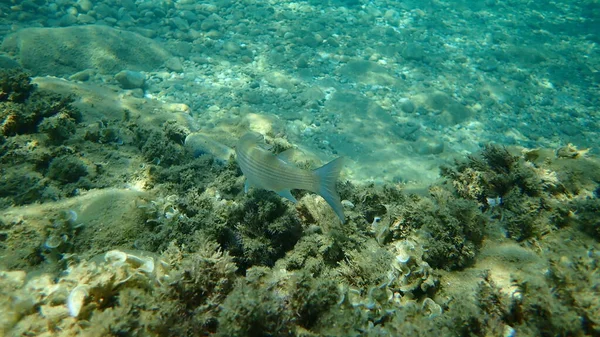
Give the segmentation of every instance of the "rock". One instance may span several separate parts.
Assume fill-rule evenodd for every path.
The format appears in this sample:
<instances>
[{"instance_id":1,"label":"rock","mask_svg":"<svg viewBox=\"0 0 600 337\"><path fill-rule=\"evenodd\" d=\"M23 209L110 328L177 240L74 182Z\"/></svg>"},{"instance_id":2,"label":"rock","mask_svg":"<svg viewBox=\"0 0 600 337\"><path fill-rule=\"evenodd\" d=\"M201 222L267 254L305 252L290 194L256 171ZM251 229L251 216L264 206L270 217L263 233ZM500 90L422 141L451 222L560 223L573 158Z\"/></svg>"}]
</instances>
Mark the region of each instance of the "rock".
<instances>
[{"instance_id":1,"label":"rock","mask_svg":"<svg viewBox=\"0 0 600 337\"><path fill-rule=\"evenodd\" d=\"M145 85L146 76L142 73L128 70L124 70L115 75L115 79L120 85L124 89L134 89L141 88Z\"/></svg>"},{"instance_id":2,"label":"rock","mask_svg":"<svg viewBox=\"0 0 600 337\"><path fill-rule=\"evenodd\" d=\"M205 31L214 30L219 28L220 24L223 20L221 17L215 14L211 14L210 16L203 21L200 27L203 31Z\"/></svg>"},{"instance_id":3,"label":"rock","mask_svg":"<svg viewBox=\"0 0 600 337\"><path fill-rule=\"evenodd\" d=\"M4 55L0 55L0 68L5 69L10 69L19 68L20 66L17 62L10 58Z\"/></svg>"},{"instance_id":4,"label":"rock","mask_svg":"<svg viewBox=\"0 0 600 337\"><path fill-rule=\"evenodd\" d=\"M89 15L85 14L79 14L77 17L77 21L81 24L92 24L96 21L95 18Z\"/></svg>"},{"instance_id":5,"label":"rock","mask_svg":"<svg viewBox=\"0 0 600 337\"><path fill-rule=\"evenodd\" d=\"M408 60L421 61L423 61L425 57L425 53L423 47L420 45L416 43L408 43L402 51L401 56Z\"/></svg>"},{"instance_id":6,"label":"rock","mask_svg":"<svg viewBox=\"0 0 600 337\"><path fill-rule=\"evenodd\" d=\"M433 138L425 137L420 137L415 144L414 149L418 154L422 155L441 154L444 150L444 141Z\"/></svg>"},{"instance_id":7,"label":"rock","mask_svg":"<svg viewBox=\"0 0 600 337\"><path fill-rule=\"evenodd\" d=\"M109 6L109 5L102 3L101 3L94 7L94 11L97 13L97 17L100 18L116 17L117 15L117 11Z\"/></svg>"},{"instance_id":8,"label":"rock","mask_svg":"<svg viewBox=\"0 0 600 337\"><path fill-rule=\"evenodd\" d=\"M471 118L473 114L471 110L467 107L457 102L451 102L446 109L450 115L453 124L461 123Z\"/></svg>"},{"instance_id":9,"label":"rock","mask_svg":"<svg viewBox=\"0 0 600 337\"><path fill-rule=\"evenodd\" d=\"M95 75L95 73L93 69L87 69L76 73L69 77L69 80L74 81L78 81L83 82L88 81L91 77Z\"/></svg>"},{"instance_id":10,"label":"rock","mask_svg":"<svg viewBox=\"0 0 600 337\"><path fill-rule=\"evenodd\" d=\"M165 67L170 70L176 72L183 72L183 67L182 63L178 57L170 57L165 63Z\"/></svg>"},{"instance_id":11,"label":"rock","mask_svg":"<svg viewBox=\"0 0 600 337\"><path fill-rule=\"evenodd\" d=\"M144 91L140 88L135 89L131 90L131 95L136 98L143 98L144 96Z\"/></svg>"},{"instance_id":12,"label":"rock","mask_svg":"<svg viewBox=\"0 0 600 337\"><path fill-rule=\"evenodd\" d=\"M104 26L89 25L63 28L26 28L7 36L0 47L2 51L14 56L19 62L35 76L51 75L56 76L67 76L86 69L95 69L101 74L113 74L123 69L128 69L134 71L151 71L161 66L172 56L156 42L141 35Z\"/></svg>"},{"instance_id":13,"label":"rock","mask_svg":"<svg viewBox=\"0 0 600 337\"><path fill-rule=\"evenodd\" d=\"M227 162L234 153L232 149L212 139L208 136L201 133L190 133L185 139L184 145L187 150L191 152L194 157L198 157L202 155L208 154L213 156L221 162Z\"/></svg>"},{"instance_id":14,"label":"rock","mask_svg":"<svg viewBox=\"0 0 600 337\"><path fill-rule=\"evenodd\" d=\"M93 5L91 1L89 0L79 0L78 2L77 0L77 5L80 9L82 12L86 13L92 9Z\"/></svg>"},{"instance_id":15,"label":"rock","mask_svg":"<svg viewBox=\"0 0 600 337\"><path fill-rule=\"evenodd\" d=\"M415 110L415 104L410 100L406 99L401 102L400 105L401 110L406 113L413 113Z\"/></svg>"},{"instance_id":16,"label":"rock","mask_svg":"<svg viewBox=\"0 0 600 337\"><path fill-rule=\"evenodd\" d=\"M190 27L188 22L184 19L179 17L175 17L171 19L172 26L173 26L181 31L188 31Z\"/></svg>"},{"instance_id":17,"label":"rock","mask_svg":"<svg viewBox=\"0 0 600 337\"><path fill-rule=\"evenodd\" d=\"M77 18L75 15L71 14L66 14L60 18L58 22L58 25L64 27L74 25L76 22L77 24Z\"/></svg>"}]
</instances>

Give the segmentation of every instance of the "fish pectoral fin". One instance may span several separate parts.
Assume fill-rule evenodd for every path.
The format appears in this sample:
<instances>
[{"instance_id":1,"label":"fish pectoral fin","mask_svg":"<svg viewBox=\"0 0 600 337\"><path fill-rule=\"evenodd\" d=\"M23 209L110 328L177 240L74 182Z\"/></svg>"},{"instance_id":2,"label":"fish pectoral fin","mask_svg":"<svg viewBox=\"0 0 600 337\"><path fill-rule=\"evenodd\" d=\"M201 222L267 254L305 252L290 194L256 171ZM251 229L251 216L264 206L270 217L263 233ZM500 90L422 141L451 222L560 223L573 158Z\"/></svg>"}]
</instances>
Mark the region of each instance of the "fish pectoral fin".
<instances>
[{"instance_id":1,"label":"fish pectoral fin","mask_svg":"<svg viewBox=\"0 0 600 337\"><path fill-rule=\"evenodd\" d=\"M277 192L280 196L285 198L295 203L297 203L297 201L291 193L290 190L282 190Z\"/></svg>"},{"instance_id":2,"label":"fish pectoral fin","mask_svg":"<svg viewBox=\"0 0 600 337\"><path fill-rule=\"evenodd\" d=\"M248 193L249 188L252 187L248 179L246 179L244 185L244 193Z\"/></svg>"}]
</instances>

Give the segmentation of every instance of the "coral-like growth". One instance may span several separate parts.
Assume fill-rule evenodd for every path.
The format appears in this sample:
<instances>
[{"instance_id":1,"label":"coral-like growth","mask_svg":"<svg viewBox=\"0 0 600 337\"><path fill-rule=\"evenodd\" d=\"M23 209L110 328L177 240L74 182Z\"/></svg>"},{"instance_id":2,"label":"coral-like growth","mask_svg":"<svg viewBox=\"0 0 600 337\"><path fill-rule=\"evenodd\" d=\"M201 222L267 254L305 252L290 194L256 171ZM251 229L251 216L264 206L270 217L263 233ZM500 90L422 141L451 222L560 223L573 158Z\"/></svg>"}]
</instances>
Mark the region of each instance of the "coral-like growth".
<instances>
[{"instance_id":1,"label":"coral-like growth","mask_svg":"<svg viewBox=\"0 0 600 337\"><path fill-rule=\"evenodd\" d=\"M56 115L45 118L39 125L39 131L45 133L48 137L51 142L55 143L59 143L68 139L75 133L76 129L77 121L68 114L63 112Z\"/></svg>"},{"instance_id":2,"label":"coral-like growth","mask_svg":"<svg viewBox=\"0 0 600 337\"><path fill-rule=\"evenodd\" d=\"M147 253L128 253L120 251L110 251L91 262L85 262L72 266L57 280L46 274L26 279L24 272L0 272L1 294L1 307L4 319L0 322L0 332L14 336L26 334L51 334L57 331L84 331L89 335L107 335L118 334L119 327L135 336L148 336L153 323L152 299L149 292L155 285L165 281L168 269L165 263L158 258ZM130 314L135 305L137 311L146 311L148 314L142 322L133 320L134 316ZM90 323L79 325L78 320L85 320Z\"/></svg>"},{"instance_id":3,"label":"coral-like growth","mask_svg":"<svg viewBox=\"0 0 600 337\"><path fill-rule=\"evenodd\" d=\"M136 134L138 141L141 145L141 152L146 161L153 163L153 164L167 166L174 165L178 165L182 163L185 156L185 151L182 143L176 143L171 139L167 137L164 133L155 131L138 128Z\"/></svg>"},{"instance_id":4,"label":"coral-like growth","mask_svg":"<svg viewBox=\"0 0 600 337\"><path fill-rule=\"evenodd\" d=\"M483 233L488 221L487 217L482 213L475 201L455 197L449 191L437 186L430 188L431 197L427 198L414 196L405 200L404 204L392 208L392 220L389 226L390 235L394 238L406 238L416 231L421 231L425 248L424 260L428 262L432 267L447 269L461 269L471 264L474 260L483 239Z\"/></svg>"},{"instance_id":5,"label":"coral-like growth","mask_svg":"<svg viewBox=\"0 0 600 337\"><path fill-rule=\"evenodd\" d=\"M229 214L228 223L230 228L233 228L232 241L228 242L230 248L241 268L247 268L254 265L260 265L271 266L289 250L292 249L302 234L301 223L293 210L278 196L265 190L256 190L247 195L238 209Z\"/></svg>"},{"instance_id":6,"label":"coral-like growth","mask_svg":"<svg viewBox=\"0 0 600 337\"><path fill-rule=\"evenodd\" d=\"M253 267L247 271L247 278L239 280L234 289L224 302L219 319L218 336L297 336L302 330L307 335L312 335L308 330L314 327L322 328L322 318L323 314L334 308L339 298L336 284L330 279L322 278L315 278L305 272L298 272L290 273L284 270L271 270L265 267Z\"/></svg>"},{"instance_id":7,"label":"coral-like growth","mask_svg":"<svg viewBox=\"0 0 600 337\"><path fill-rule=\"evenodd\" d=\"M600 199L596 197L583 200L576 200L573 204L574 211L568 210L565 218L570 218L574 222L578 223L584 232L595 238L596 241L600 242L600 217L597 215L600 214Z\"/></svg>"},{"instance_id":8,"label":"coral-like growth","mask_svg":"<svg viewBox=\"0 0 600 337\"><path fill-rule=\"evenodd\" d=\"M165 335L183 335L187 336L203 334L209 332L214 332L217 327L217 317L220 310L220 305L233 288L237 268L231 256L226 252L222 252L217 243L201 238L197 244L193 253L183 251L172 243L166 253L171 264L179 266L170 275L168 286L162 288L162 298L171 302L171 306L166 306L171 310L164 310L161 314L166 321L162 329Z\"/></svg>"},{"instance_id":9,"label":"coral-like growth","mask_svg":"<svg viewBox=\"0 0 600 337\"><path fill-rule=\"evenodd\" d=\"M51 140L56 142L65 140L69 136L73 134L74 125L80 122L82 117L80 112L70 104L74 100L70 97L66 97L41 91L34 91L25 102L0 102L0 108L1 132L6 137L13 136L19 134L27 134L37 132L40 125L43 121L43 126L44 132L48 133Z\"/></svg>"},{"instance_id":10,"label":"coral-like growth","mask_svg":"<svg viewBox=\"0 0 600 337\"><path fill-rule=\"evenodd\" d=\"M57 180L63 183L74 183L82 177L86 176L88 173L86 166L81 160L75 157L71 156L65 156L56 158L51 161L49 166L47 175L49 178Z\"/></svg>"},{"instance_id":11,"label":"coral-like growth","mask_svg":"<svg viewBox=\"0 0 600 337\"><path fill-rule=\"evenodd\" d=\"M496 200L500 200L501 206L496 210L509 236L519 241L540 235L548 226L546 221L548 205L545 199L546 193L553 185L543 179L533 166L527 164L522 158L510 154L506 149L493 145L487 145L480 156L470 156L467 162L458 162L453 166L443 166L440 172L451 184L455 189L457 195L463 198L477 201L486 209L497 206Z\"/></svg>"},{"instance_id":12,"label":"coral-like growth","mask_svg":"<svg viewBox=\"0 0 600 337\"><path fill-rule=\"evenodd\" d=\"M444 191L434 197L435 203L425 210L422 219L425 230L431 235L427 241L425 259L434 267L448 269L463 268L473 262L483 239L483 232L487 222L487 217L482 214L476 202L463 199L452 199L450 193Z\"/></svg>"},{"instance_id":13,"label":"coral-like growth","mask_svg":"<svg viewBox=\"0 0 600 337\"><path fill-rule=\"evenodd\" d=\"M18 103L22 103L27 99L34 89L36 87L30 83L30 75L21 71L14 69L10 70L4 70L0 71L0 102L6 102L6 101Z\"/></svg>"}]
</instances>

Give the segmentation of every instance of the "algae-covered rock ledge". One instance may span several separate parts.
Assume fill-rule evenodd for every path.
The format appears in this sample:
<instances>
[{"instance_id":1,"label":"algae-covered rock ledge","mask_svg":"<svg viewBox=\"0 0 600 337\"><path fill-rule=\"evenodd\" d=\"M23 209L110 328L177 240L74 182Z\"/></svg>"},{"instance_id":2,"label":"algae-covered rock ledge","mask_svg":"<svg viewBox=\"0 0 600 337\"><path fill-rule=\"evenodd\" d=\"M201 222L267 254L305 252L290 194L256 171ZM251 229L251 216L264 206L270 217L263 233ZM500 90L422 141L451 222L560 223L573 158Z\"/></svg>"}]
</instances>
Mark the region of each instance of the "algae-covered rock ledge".
<instances>
[{"instance_id":1,"label":"algae-covered rock ledge","mask_svg":"<svg viewBox=\"0 0 600 337\"><path fill-rule=\"evenodd\" d=\"M401 184L360 184L343 179L337 185L347 219L343 225L322 198L304 191L293 191L297 205L259 188L244 194L242 173L234 160L225 161L209 152L192 152L182 141L192 132L176 120L131 123L134 110L116 119L102 119L86 125L94 115L79 112L72 102L31 85L27 76L7 72L2 116L4 125L16 114L41 117L25 119L31 126L3 134L2 150L3 174L3 209L0 215L1 310L0 331L7 336L31 335L150 336L299 336L398 335L409 333L416 336L443 335L593 335L598 333L598 288L595 274L600 229L594 215L598 208L599 161L571 145L554 149L515 149L495 145L440 168L442 178L423 193L410 192ZM58 136L46 126L59 113L78 127ZM19 198L12 183L20 170L34 182L17 184L28 193ZM268 135L274 151L280 152L292 146L284 137ZM315 167L314 162L304 161L302 167ZM48 103L32 103L37 96Z\"/></svg>"}]
</instances>

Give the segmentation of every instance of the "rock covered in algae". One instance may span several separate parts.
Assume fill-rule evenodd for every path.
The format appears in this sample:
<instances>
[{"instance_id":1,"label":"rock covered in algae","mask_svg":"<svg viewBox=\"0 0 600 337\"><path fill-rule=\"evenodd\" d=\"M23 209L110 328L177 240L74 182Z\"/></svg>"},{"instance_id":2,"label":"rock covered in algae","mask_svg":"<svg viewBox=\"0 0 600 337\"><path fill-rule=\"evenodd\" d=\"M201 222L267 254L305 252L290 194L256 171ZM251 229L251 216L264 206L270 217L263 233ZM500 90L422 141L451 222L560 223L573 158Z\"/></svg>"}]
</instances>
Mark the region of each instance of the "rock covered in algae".
<instances>
[{"instance_id":1,"label":"rock covered in algae","mask_svg":"<svg viewBox=\"0 0 600 337\"><path fill-rule=\"evenodd\" d=\"M230 148L214 140L208 136L199 132L189 133L185 139L185 147L196 157L207 154L213 156L223 163L229 160L232 155L233 157L234 151Z\"/></svg>"},{"instance_id":2,"label":"rock covered in algae","mask_svg":"<svg viewBox=\"0 0 600 337\"><path fill-rule=\"evenodd\" d=\"M27 332L39 334L47 333L48 326L55 326L62 330L78 329L76 323L78 319L88 319L111 306L123 289L151 288L168 280L169 266L157 256L142 252L127 252L112 250L88 262L83 262L69 268L65 274L56 279L47 274L29 277L23 271L0 272L0 281L3 290L0 296L2 313L0 323L0 331L12 336Z\"/></svg>"},{"instance_id":3,"label":"rock covered in algae","mask_svg":"<svg viewBox=\"0 0 600 337\"><path fill-rule=\"evenodd\" d=\"M97 69L100 73L113 74L123 69L128 69L136 71L151 71L161 66L171 57L170 53L163 49L157 42L132 32L124 31L101 25L89 25L60 28L25 28L7 36L2 43L1 49L16 56L22 65L36 76L43 75L52 75L56 76L69 75L87 69ZM137 48L128 48L135 45Z\"/></svg>"}]
</instances>

